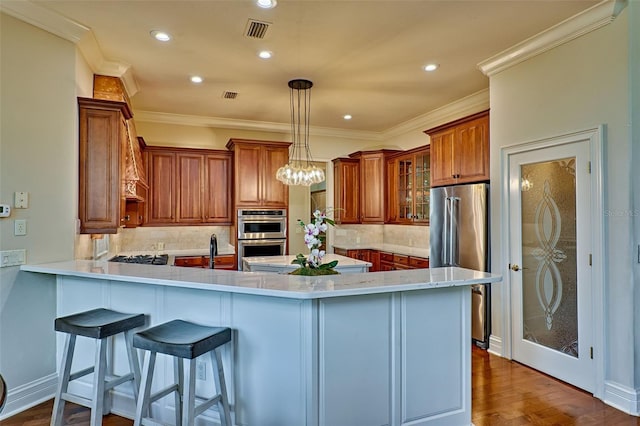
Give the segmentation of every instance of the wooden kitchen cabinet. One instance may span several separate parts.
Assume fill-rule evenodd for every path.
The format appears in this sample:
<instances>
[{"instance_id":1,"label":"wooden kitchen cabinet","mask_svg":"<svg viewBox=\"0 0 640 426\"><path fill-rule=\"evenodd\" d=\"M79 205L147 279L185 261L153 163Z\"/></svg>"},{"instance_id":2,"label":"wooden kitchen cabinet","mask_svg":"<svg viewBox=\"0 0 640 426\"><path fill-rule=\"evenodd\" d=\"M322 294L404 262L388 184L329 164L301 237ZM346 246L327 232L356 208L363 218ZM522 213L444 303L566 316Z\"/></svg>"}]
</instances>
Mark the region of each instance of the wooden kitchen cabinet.
<instances>
[{"instance_id":1,"label":"wooden kitchen cabinet","mask_svg":"<svg viewBox=\"0 0 640 426\"><path fill-rule=\"evenodd\" d=\"M288 163L290 142L284 142L238 139L230 139L226 147L234 153L234 183L235 203L236 207L265 207L288 208L288 186L276 179L276 173L278 169Z\"/></svg>"},{"instance_id":2,"label":"wooden kitchen cabinet","mask_svg":"<svg viewBox=\"0 0 640 426\"><path fill-rule=\"evenodd\" d=\"M431 187L456 184L489 181L489 110L424 131L430 136L431 156Z\"/></svg>"},{"instance_id":3,"label":"wooden kitchen cabinet","mask_svg":"<svg viewBox=\"0 0 640 426\"><path fill-rule=\"evenodd\" d=\"M210 256L179 256L174 258L174 266L205 268L209 268L209 262ZM236 270L237 267L236 262L236 257L233 253L229 255L221 255L215 256L215 269L228 270Z\"/></svg>"},{"instance_id":4,"label":"wooden kitchen cabinet","mask_svg":"<svg viewBox=\"0 0 640 426\"><path fill-rule=\"evenodd\" d=\"M385 160L386 150L366 152L360 152L351 154L352 158L359 158L359 169L361 185L359 189L360 200L359 201L360 223L384 223L385 215L385 192L386 164Z\"/></svg>"},{"instance_id":5,"label":"wooden kitchen cabinet","mask_svg":"<svg viewBox=\"0 0 640 426\"><path fill-rule=\"evenodd\" d=\"M347 158L339 158L333 160L334 170L334 219L337 224L348 224L359 223L359 185L360 177L359 164L359 159Z\"/></svg>"},{"instance_id":6,"label":"wooden kitchen cabinet","mask_svg":"<svg viewBox=\"0 0 640 426\"><path fill-rule=\"evenodd\" d=\"M147 155L148 173L151 189L148 202L148 224L158 225L177 224L231 224L233 219L232 214L233 197L229 192L232 180L232 154L225 151L148 147L146 151Z\"/></svg>"},{"instance_id":7,"label":"wooden kitchen cabinet","mask_svg":"<svg viewBox=\"0 0 640 426\"><path fill-rule=\"evenodd\" d=\"M388 173L394 173L388 179L387 185L388 202L387 206L386 223L415 224L428 224L430 205L430 151L429 146L423 146L387 158L387 167Z\"/></svg>"},{"instance_id":8,"label":"wooden kitchen cabinet","mask_svg":"<svg viewBox=\"0 0 640 426\"><path fill-rule=\"evenodd\" d=\"M133 116L126 102L85 98L78 98L79 114L79 197L78 214L80 222L80 233L117 233L117 229L124 224L126 204L125 198L124 175L126 132L126 121Z\"/></svg>"},{"instance_id":9,"label":"wooden kitchen cabinet","mask_svg":"<svg viewBox=\"0 0 640 426\"><path fill-rule=\"evenodd\" d=\"M147 219L147 223L151 225L158 224L172 224L176 223L176 217L175 213L176 203L176 178L177 174L176 157L176 153L172 151L162 149L147 151L147 173L150 189L147 203L148 207Z\"/></svg>"},{"instance_id":10,"label":"wooden kitchen cabinet","mask_svg":"<svg viewBox=\"0 0 640 426\"><path fill-rule=\"evenodd\" d=\"M418 269L429 268L429 260L425 258L380 251L380 271L387 271L411 269Z\"/></svg>"},{"instance_id":11,"label":"wooden kitchen cabinet","mask_svg":"<svg viewBox=\"0 0 640 426\"><path fill-rule=\"evenodd\" d=\"M344 158L334 159L334 206L337 210L335 216L337 224L358 223L368 224L377 223L384 224L387 213L386 205L387 169L386 157L399 151L391 150L377 150L375 151L361 151L350 154L348 159Z\"/></svg>"}]
</instances>

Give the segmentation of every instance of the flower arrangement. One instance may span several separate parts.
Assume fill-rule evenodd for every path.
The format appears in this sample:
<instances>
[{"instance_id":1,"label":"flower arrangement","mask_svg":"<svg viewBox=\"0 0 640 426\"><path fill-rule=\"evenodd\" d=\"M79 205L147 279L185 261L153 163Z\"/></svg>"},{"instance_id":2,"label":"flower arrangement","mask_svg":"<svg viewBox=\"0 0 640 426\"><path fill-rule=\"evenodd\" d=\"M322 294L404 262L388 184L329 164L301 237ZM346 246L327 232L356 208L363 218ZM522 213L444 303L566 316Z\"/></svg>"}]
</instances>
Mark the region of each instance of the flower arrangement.
<instances>
[{"instance_id":1,"label":"flower arrangement","mask_svg":"<svg viewBox=\"0 0 640 426\"><path fill-rule=\"evenodd\" d=\"M322 260L326 253L325 250L321 250L322 240L318 237L328 229L328 225L334 226L335 222L331 219L327 217L326 212L322 212L317 209L313 214L314 220L306 225L302 220L298 220L299 224L303 229L305 243L310 250L310 253L307 257L300 252L292 262L292 264L299 264L301 267L291 272L292 275L321 275L340 274L333 269L339 261L333 261L328 263L322 264Z\"/></svg>"}]
</instances>

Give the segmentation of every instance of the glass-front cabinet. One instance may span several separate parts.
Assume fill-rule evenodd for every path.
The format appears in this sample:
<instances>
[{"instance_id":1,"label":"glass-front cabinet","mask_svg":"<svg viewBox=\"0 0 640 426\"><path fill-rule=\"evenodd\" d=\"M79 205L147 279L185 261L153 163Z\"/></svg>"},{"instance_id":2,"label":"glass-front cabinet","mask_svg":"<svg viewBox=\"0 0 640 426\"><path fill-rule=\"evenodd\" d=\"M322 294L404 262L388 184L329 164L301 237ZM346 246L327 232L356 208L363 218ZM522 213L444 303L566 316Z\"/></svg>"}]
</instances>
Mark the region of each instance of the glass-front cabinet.
<instances>
[{"instance_id":1,"label":"glass-front cabinet","mask_svg":"<svg viewBox=\"0 0 640 426\"><path fill-rule=\"evenodd\" d=\"M423 146L388 158L387 167L389 175L389 192L387 218L387 222L394 223L420 223L427 224L429 220L430 162L429 146Z\"/></svg>"}]
</instances>

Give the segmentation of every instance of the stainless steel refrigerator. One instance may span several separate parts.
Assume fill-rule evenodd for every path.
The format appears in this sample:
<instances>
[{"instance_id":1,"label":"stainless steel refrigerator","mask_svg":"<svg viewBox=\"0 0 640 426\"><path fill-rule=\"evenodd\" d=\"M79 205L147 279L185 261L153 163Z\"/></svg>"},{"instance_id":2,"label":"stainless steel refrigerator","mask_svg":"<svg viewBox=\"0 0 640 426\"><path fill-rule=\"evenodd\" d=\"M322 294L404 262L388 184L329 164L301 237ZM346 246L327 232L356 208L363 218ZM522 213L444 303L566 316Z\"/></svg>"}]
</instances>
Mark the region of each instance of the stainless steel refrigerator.
<instances>
[{"instance_id":1,"label":"stainless steel refrigerator","mask_svg":"<svg viewBox=\"0 0 640 426\"><path fill-rule=\"evenodd\" d=\"M430 192L430 267L456 266L483 271L488 271L490 263L489 236L489 184L481 183L432 188ZM472 285L472 340L478 346L487 349L490 332L490 284Z\"/></svg>"}]
</instances>

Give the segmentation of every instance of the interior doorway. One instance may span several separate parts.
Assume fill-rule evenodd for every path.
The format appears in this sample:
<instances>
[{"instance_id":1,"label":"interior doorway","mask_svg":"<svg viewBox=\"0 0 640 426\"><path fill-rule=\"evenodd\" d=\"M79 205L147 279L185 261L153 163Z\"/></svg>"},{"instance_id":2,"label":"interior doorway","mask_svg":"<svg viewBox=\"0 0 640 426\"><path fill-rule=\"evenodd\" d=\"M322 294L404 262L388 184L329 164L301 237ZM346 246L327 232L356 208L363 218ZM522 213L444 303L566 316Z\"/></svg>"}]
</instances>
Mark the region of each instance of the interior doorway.
<instances>
[{"instance_id":1,"label":"interior doorway","mask_svg":"<svg viewBox=\"0 0 640 426\"><path fill-rule=\"evenodd\" d=\"M505 330L511 330L504 335L508 357L576 386L598 395L602 390L604 361L602 352L604 331L602 326L604 301L601 257L603 228L600 214L602 205L601 182L601 127L534 142L508 147L503 150L504 177L503 212L507 219L503 243L505 266L503 290Z\"/></svg>"},{"instance_id":2,"label":"interior doorway","mask_svg":"<svg viewBox=\"0 0 640 426\"><path fill-rule=\"evenodd\" d=\"M324 211L327 207L327 200L332 198L332 192L329 190L332 185L332 171L328 165L331 162L321 161L314 161L313 164L324 171L326 178L324 182L310 186L303 186L301 185L289 187L288 238L288 254L296 254L300 253L307 254L309 251L305 244L302 229L299 223L300 219L305 223L309 223L316 208Z\"/></svg>"}]
</instances>

